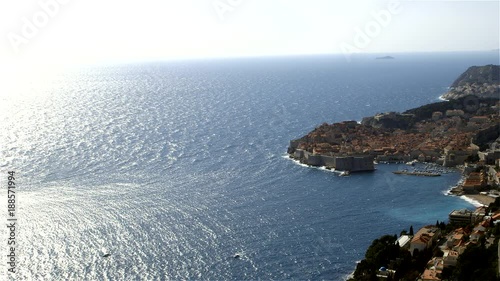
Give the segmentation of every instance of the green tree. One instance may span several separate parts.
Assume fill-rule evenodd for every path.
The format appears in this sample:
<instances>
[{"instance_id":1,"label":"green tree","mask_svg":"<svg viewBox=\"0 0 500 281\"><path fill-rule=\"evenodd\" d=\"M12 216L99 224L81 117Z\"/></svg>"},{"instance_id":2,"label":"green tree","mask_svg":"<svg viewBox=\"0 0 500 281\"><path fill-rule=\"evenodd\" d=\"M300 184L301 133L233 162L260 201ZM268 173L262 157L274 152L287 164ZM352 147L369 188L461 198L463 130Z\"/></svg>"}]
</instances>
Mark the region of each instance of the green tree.
<instances>
[{"instance_id":1,"label":"green tree","mask_svg":"<svg viewBox=\"0 0 500 281\"><path fill-rule=\"evenodd\" d=\"M378 239L374 240L372 244L368 249L365 256L366 260L373 264L375 268L379 269L379 267L383 266L387 267L390 260L397 258L399 253L399 246L395 244L396 240L393 236L389 235L385 235Z\"/></svg>"},{"instance_id":2,"label":"green tree","mask_svg":"<svg viewBox=\"0 0 500 281\"><path fill-rule=\"evenodd\" d=\"M378 239L375 239L367 250L365 255L365 259L358 264L354 273L354 280L376 280L376 273L380 267L388 267L388 266L392 260L396 260L398 258L400 251L400 247L395 243L397 240L397 235L385 235Z\"/></svg>"},{"instance_id":3,"label":"green tree","mask_svg":"<svg viewBox=\"0 0 500 281\"><path fill-rule=\"evenodd\" d=\"M497 249L496 245L487 249L483 246L479 245L471 245L458 258L456 268L454 272L454 277L459 280L469 280L473 281L492 280L492 281L499 280L497 277L497 266L498 262Z\"/></svg>"}]
</instances>

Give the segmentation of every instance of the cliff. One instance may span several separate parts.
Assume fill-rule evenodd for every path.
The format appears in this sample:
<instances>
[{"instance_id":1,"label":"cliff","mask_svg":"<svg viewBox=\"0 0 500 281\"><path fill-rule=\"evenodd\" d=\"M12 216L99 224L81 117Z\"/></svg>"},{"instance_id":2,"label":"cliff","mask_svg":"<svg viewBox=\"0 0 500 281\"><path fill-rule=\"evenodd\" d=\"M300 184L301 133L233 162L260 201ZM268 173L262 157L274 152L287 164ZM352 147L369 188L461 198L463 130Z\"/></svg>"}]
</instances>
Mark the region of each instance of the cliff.
<instances>
[{"instance_id":1,"label":"cliff","mask_svg":"<svg viewBox=\"0 0 500 281\"><path fill-rule=\"evenodd\" d=\"M470 67L455 80L450 87L450 90L441 97L448 100L462 98L469 95L473 95L482 98L500 98L500 65L487 65L485 66L474 66Z\"/></svg>"}]
</instances>

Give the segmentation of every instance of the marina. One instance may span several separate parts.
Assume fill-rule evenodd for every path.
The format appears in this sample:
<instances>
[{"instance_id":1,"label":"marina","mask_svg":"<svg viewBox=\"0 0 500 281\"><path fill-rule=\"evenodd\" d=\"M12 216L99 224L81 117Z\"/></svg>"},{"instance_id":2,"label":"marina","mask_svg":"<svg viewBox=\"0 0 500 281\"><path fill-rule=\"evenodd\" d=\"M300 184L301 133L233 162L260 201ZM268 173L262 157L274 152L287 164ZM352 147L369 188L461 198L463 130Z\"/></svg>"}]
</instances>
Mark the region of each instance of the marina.
<instances>
[{"instance_id":1,"label":"marina","mask_svg":"<svg viewBox=\"0 0 500 281\"><path fill-rule=\"evenodd\" d=\"M395 174L404 175L425 176L430 177L435 177L452 172L455 169L443 167L437 164L431 163L421 163L417 161L412 161L404 164L408 165L413 167L411 168L406 168L392 172Z\"/></svg>"},{"instance_id":2,"label":"marina","mask_svg":"<svg viewBox=\"0 0 500 281\"><path fill-rule=\"evenodd\" d=\"M433 172L429 172L413 171L401 170L403 171L395 171L392 173L397 174L410 175L421 176L425 176L432 177L441 176L441 174Z\"/></svg>"}]
</instances>

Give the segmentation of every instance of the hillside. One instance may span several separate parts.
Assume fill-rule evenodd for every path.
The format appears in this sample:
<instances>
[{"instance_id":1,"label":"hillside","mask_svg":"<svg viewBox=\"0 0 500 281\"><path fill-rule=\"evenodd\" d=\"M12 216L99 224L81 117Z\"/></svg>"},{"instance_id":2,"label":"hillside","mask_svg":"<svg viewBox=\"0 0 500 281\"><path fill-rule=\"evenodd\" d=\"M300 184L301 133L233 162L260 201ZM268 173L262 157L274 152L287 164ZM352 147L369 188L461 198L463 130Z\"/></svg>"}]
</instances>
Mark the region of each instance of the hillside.
<instances>
[{"instance_id":1,"label":"hillside","mask_svg":"<svg viewBox=\"0 0 500 281\"><path fill-rule=\"evenodd\" d=\"M455 80L450 87L450 90L441 97L448 100L461 98L472 95L482 98L500 98L500 65L487 65L485 66L474 66L470 67Z\"/></svg>"}]
</instances>

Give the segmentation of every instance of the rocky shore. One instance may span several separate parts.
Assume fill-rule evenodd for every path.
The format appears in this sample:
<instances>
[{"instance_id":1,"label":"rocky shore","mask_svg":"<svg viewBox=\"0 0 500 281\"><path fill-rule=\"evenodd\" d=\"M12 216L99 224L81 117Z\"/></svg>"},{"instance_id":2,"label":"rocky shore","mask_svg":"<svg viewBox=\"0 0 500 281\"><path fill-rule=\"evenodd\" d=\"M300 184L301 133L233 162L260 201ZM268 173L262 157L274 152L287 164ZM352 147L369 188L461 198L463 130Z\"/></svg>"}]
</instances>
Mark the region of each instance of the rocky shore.
<instances>
[{"instance_id":1,"label":"rocky shore","mask_svg":"<svg viewBox=\"0 0 500 281\"><path fill-rule=\"evenodd\" d=\"M485 66L472 66L455 80L451 86L449 91L442 96L443 99L448 100L462 98L471 95L483 98L498 98L500 95L500 65L487 65Z\"/></svg>"}]
</instances>

